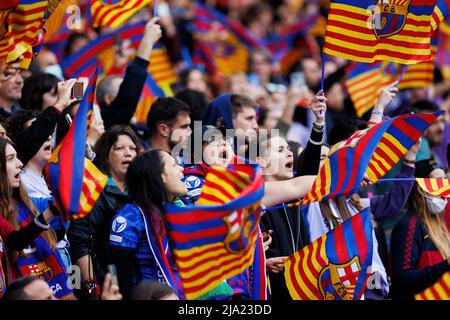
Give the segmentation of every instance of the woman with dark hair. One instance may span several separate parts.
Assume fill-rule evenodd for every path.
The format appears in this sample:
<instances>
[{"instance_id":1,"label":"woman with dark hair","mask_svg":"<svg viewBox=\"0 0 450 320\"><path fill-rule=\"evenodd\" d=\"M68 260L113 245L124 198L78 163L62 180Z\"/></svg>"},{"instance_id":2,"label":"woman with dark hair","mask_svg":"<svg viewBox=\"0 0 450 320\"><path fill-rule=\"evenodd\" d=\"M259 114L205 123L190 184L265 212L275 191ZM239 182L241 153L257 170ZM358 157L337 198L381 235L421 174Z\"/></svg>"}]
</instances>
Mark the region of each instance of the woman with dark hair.
<instances>
[{"instance_id":1,"label":"woman with dark hair","mask_svg":"<svg viewBox=\"0 0 450 320\"><path fill-rule=\"evenodd\" d=\"M445 208L448 202L445 198L432 195L423 190L416 182L412 190L408 203L408 211L396 225L392 233L391 242L392 294L393 299L414 299L414 295L419 293L431 286L445 273L450 271L450 234L445 221ZM416 178L445 178L444 170L432 159L417 161L415 173Z\"/></svg>"},{"instance_id":2,"label":"woman with dark hair","mask_svg":"<svg viewBox=\"0 0 450 320\"><path fill-rule=\"evenodd\" d=\"M55 76L50 74L44 73L33 75L25 80L21 99L19 103L25 109L31 110L42 111L46 109L47 107L55 105L57 98L57 84L60 80Z\"/></svg>"},{"instance_id":3,"label":"woman with dark hair","mask_svg":"<svg viewBox=\"0 0 450 320\"><path fill-rule=\"evenodd\" d=\"M87 298L92 296L92 286L101 284L106 273L109 258L108 251L109 232L113 215L119 211L129 200L127 193L126 176L129 165L137 155L138 138L130 127L117 125L108 129L97 142L95 147L96 157L94 162L99 169L108 176L108 182L91 212L87 217L71 221L67 234L70 244L70 251L72 259L80 268L83 282L82 294Z\"/></svg>"},{"instance_id":4,"label":"woman with dark hair","mask_svg":"<svg viewBox=\"0 0 450 320\"><path fill-rule=\"evenodd\" d=\"M72 290L67 286L68 280L63 261L56 248L56 236L47 223L44 214L51 218L50 210L40 215L21 186L20 175L23 165L18 158L15 150L10 141L1 139L0 141L0 238L5 238L7 253L11 268L7 273L0 274L1 292L8 280L30 275L40 277L49 284L55 293L55 296L61 299L73 299ZM10 238L14 230L18 229L32 231L15 245ZM0 252L0 259L6 259L5 251Z\"/></svg>"},{"instance_id":5,"label":"woman with dark hair","mask_svg":"<svg viewBox=\"0 0 450 320\"><path fill-rule=\"evenodd\" d=\"M183 289L176 265L170 249L165 224L163 203L175 203L178 197L187 194L187 188L182 181L183 175L183 168L175 163L175 159L168 153L158 149L153 149L138 156L129 167L126 180L130 199L134 202L125 206L115 215L111 226L110 237L110 252L111 262L116 265L121 291L125 299L129 299L133 288L140 282L144 280L153 280L166 283L177 291L180 298L184 298Z\"/></svg>"},{"instance_id":6,"label":"woman with dark hair","mask_svg":"<svg viewBox=\"0 0 450 320\"><path fill-rule=\"evenodd\" d=\"M139 284L133 291L132 299L135 300L178 300L177 294L175 290L171 287L166 284L155 281L144 281Z\"/></svg>"}]
</instances>

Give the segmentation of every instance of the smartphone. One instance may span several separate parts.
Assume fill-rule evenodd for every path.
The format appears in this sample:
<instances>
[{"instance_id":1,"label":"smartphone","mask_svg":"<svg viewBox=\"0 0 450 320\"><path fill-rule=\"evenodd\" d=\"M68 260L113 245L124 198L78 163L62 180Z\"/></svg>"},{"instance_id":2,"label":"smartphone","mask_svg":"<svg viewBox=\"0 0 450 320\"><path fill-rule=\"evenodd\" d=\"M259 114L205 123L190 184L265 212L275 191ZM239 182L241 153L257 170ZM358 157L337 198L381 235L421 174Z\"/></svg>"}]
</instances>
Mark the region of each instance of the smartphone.
<instances>
[{"instance_id":1,"label":"smartphone","mask_svg":"<svg viewBox=\"0 0 450 320\"><path fill-rule=\"evenodd\" d=\"M81 100L83 97L83 92L84 87L83 82L76 82L72 88L71 94L71 98L76 98L74 99Z\"/></svg>"},{"instance_id":2,"label":"smartphone","mask_svg":"<svg viewBox=\"0 0 450 320\"><path fill-rule=\"evenodd\" d=\"M111 285L113 285L118 286L118 282L116 266L113 264L111 264L107 266L108 270L108 274L109 272L112 276Z\"/></svg>"}]
</instances>

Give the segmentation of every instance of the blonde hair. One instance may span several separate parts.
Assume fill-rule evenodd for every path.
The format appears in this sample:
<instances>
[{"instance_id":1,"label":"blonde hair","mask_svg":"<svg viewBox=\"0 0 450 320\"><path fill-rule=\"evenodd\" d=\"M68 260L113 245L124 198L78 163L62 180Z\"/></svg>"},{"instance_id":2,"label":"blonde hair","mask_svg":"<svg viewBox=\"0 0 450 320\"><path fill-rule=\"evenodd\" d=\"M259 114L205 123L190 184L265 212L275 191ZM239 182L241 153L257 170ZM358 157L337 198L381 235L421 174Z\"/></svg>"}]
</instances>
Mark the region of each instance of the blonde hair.
<instances>
[{"instance_id":1,"label":"blonde hair","mask_svg":"<svg viewBox=\"0 0 450 320\"><path fill-rule=\"evenodd\" d=\"M432 214L429 210L427 205L425 196L419 191L420 186L416 183L411 196L411 205L410 205L413 210L415 215L422 221L429 236L431 240L445 260L450 256L450 233L446 225L445 218L445 214Z\"/></svg>"}]
</instances>

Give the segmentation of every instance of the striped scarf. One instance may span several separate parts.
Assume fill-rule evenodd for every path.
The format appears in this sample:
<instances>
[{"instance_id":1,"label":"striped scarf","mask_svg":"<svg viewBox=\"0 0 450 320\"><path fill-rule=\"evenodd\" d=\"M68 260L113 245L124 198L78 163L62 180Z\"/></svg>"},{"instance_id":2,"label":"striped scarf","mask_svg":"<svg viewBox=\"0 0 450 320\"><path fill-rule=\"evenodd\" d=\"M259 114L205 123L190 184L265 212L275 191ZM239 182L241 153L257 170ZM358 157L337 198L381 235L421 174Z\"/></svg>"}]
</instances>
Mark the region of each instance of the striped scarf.
<instances>
[{"instance_id":1,"label":"striped scarf","mask_svg":"<svg viewBox=\"0 0 450 320\"><path fill-rule=\"evenodd\" d=\"M62 260L57 250L53 251L42 236L38 236L34 241L32 247L35 251L31 254L20 254L15 263L17 276L17 277L34 276L47 282L57 299L68 300L76 299L72 291L68 286L68 276ZM34 217L32 213L22 202L17 205L20 228L24 227L33 221Z\"/></svg>"}]
</instances>

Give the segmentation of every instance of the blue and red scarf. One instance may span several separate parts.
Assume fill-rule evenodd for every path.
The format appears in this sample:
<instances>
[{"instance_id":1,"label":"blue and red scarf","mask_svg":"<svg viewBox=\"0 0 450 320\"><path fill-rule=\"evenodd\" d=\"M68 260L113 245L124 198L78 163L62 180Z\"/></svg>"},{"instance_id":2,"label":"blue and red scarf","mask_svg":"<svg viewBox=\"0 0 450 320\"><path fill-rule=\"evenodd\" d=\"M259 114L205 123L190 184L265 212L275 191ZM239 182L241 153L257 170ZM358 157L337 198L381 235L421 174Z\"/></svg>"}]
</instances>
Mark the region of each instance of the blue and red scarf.
<instances>
[{"instance_id":1,"label":"blue and red scarf","mask_svg":"<svg viewBox=\"0 0 450 320\"><path fill-rule=\"evenodd\" d=\"M34 276L47 282L57 299L67 300L71 300L75 299L73 292L68 286L68 276L63 262L57 250L52 250L48 244L42 236L38 236L34 241L32 247L35 252L28 254L20 254L15 263L15 272L17 273L17 277ZM17 205L19 223L20 227L24 227L33 221L34 216L30 210L22 202Z\"/></svg>"},{"instance_id":2,"label":"blue and red scarf","mask_svg":"<svg viewBox=\"0 0 450 320\"><path fill-rule=\"evenodd\" d=\"M160 213L156 212L144 213L142 209L139 207L144 220L147 239L150 249L157 263L159 270L162 274L166 283L177 291L179 299L186 300L184 290L178 270L171 252L164 222Z\"/></svg>"}]
</instances>

